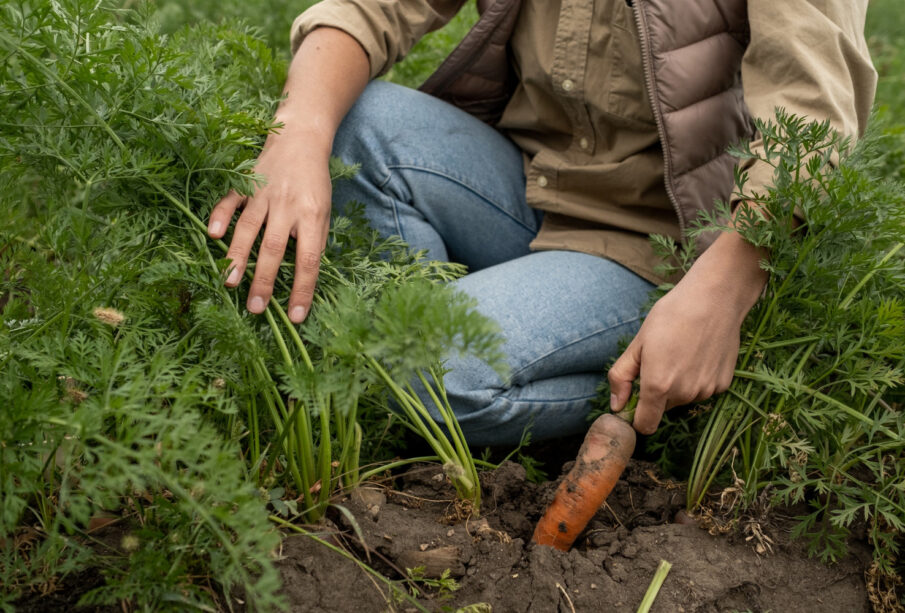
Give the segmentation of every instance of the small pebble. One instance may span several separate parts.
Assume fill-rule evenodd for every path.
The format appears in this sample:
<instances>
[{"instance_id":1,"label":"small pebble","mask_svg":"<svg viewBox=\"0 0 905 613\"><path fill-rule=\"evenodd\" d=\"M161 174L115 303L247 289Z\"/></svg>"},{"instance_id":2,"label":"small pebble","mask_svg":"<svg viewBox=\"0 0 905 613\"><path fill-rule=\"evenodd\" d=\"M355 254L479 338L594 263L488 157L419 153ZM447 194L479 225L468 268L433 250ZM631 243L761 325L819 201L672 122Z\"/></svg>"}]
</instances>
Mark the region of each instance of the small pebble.
<instances>
[{"instance_id":1,"label":"small pebble","mask_svg":"<svg viewBox=\"0 0 905 613\"><path fill-rule=\"evenodd\" d=\"M451 537L454 536L455 532L452 528L447 531L447 537Z\"/></svg>"},{"instance_id":2,"label":"small pebble","mask_svg":"<svg viewBox=\"0 0 905 613\"><path fill-rule=\"evenodd\" d=\"M591 589L597 589L597 585L595 583L591 583L590 586Z\"/></svg>"}]
</instances>

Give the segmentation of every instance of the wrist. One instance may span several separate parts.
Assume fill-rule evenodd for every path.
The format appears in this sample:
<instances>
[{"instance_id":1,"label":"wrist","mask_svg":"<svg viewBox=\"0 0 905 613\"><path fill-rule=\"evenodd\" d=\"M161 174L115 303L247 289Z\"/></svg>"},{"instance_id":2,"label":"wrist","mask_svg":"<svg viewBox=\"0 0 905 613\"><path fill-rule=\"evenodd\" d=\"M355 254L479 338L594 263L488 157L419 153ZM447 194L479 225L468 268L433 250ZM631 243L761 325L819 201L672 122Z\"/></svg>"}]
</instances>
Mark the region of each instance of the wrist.
<instances>
[{"instance_id":1,"label":"wrist","mask_svg":"<svg viewBox=\"0 0 905 613\"><path fill-rule=\"evenodd\" d=\"M322 157L328 158L332 150L335 132L323 123L312 118L301 119L299 114L290 111L282 113L279 109L275 115L274 121L280 125L267 138L265 149L277 145L303 146L307 150Z\"/></svg>"},{"instance_id":2,"label":"wrist","mask_svg":"<svg viewBox=\"0 0 905 613\"><path fill-rule=\"evenodd\" d=\"M737 232L723 232L700 257L688 274L706 285L711 291L720 296L720 300L740 314L740 323L759 298L769 277L768 273L761 268L760 261L766 258L766 253L746 241Z\"/></svg>"}]
</instances>

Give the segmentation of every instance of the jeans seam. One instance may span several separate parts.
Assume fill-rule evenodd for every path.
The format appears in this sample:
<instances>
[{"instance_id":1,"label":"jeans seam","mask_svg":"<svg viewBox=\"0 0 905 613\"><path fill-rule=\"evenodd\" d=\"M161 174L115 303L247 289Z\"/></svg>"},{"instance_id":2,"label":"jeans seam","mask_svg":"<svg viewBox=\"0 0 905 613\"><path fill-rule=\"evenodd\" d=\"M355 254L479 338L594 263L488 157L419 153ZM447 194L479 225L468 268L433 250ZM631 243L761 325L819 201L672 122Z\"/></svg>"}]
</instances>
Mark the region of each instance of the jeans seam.
<instances>
[{"instance_id":1,"label":"jeans seam","mask_svg":"<svg viewBox=\"0 0 905 613\"><path fill-rule=\"evenodd\" d=\"M387 197L388 200L392 209L394 222L396 227L396 234L405 241L407 242L406 238L403 231L401 222L399 217L397 203L395 199Z\"/></svg>"},{"instance_id":2,"label":"jeans seam","mask_svg":"<svg viewBox=\"0 0 905 613\"><path fill-rule=\"evenodd\" d=\"M446 179L457 184L473 193L490 204L492 208L530 233L535 234L538 230L529 226L519 219L507 212L498 202L467 183L462 179L442 171L412 164L394 164L386 166L389 171L407 169L435 175ZM389 182L388 178L381 186L381 188Z\"/></svg>"},{"instance_id":3,"label":"jeans seam","mask_svg":"<svg viewBox=\"0 0 905 613\"><path fill-rule=\"evenodd\" d=\"M404 234L398 211L397 203L397 199L390 196L385 193L384 189L393 178L393 173L391 169L387 167L386 172L386 176L377 186L380 197L389 203L389 207L392 212L394 224L396 229L396 235L397 235L404 240L407 240Z\"/></svg>"},{"instance_id":4,"label":"jeans seam","mask_svg":"<svg viewBox=\"0 0 905 613\"><path fill-rule=\"evenodd\" d=\"M597 394L569 398L535 399L515 399L505 396L506 392L510 391L517 388L510 388L503 393L497 396L512 404L521 403L526 403L530 404L535 403L542 403L546 405L552 404L567 403L590 400L595 398Z\"/></svg>"},{"instance_id":5,"label":"jeans seam","mask_svg":"<svg viewBox=\"0 0 905 613\"><path fill-rule=\"evenodd\" d=\"M604 328L599 329L580 338L574 340L564 345L560 345L548 352L536 358L523 366L511 375L509 379L510 383L510 390L512 386L511 382L515 380L517 376L540 361L547 358L556 353L595 336L612 330L619 327L642 320L640 316L631 319L622 321Z\"/></svg>"},{"instance_id":6,"label":"jeans seam","mask_svg":"<svg viewBox=\"0 0 905 613\"><path fill-rule=\"evenodd\" d=\"M392 172L390 168L386 168L386 177L381 181L377 184L377 188L382 191L386 186L392 178Z\"/></svg>"}]
</instances>

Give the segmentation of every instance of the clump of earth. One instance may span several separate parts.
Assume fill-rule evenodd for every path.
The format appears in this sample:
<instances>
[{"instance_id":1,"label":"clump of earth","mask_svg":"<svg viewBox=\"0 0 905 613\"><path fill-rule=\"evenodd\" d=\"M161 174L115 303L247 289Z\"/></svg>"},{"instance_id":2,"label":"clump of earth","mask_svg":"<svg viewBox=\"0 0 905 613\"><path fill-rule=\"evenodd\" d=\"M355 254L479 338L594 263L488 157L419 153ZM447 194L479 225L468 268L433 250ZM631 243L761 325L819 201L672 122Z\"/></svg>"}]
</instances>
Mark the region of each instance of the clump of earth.
<instances>
[{"instance_id":1,"label":"clump of earth","mask_svg":"<svg viewBox=\"0 0 905 613\"><path fill-rule=\"evenodd\" d=\"M436 581L445 573L459 584L414 582L421 607L431 610L513 613L636 611L661 560L673 565L651 610L655 612L704 613L734 611L768 612L870 612L864 576L871 555L866 546L853 540L847 557L829 566L807 556L805 545L788 537L791 521L774 514L762 522L748 520L746 529L720 531L715 523L698 521L674 522L685 501L684 486L660 477L652 464L634 460L600 511L569 553L531 544L534 526L553 496L557 482L538 484L528 481L523 466L509 462L483 475L483 504L478 518L456 504L454 492L440 466L417 467L396 480L394 488L369 483L338 502L346 511L333 514L335 530L318 533L392 580L412 576L406 569L418 569L417 576ZM388 588L353 561L301 534L285 539L278 562L291 610L344 613L352 611L418 610L411 602L389 594Z\"/></svg>"}]
</instances>

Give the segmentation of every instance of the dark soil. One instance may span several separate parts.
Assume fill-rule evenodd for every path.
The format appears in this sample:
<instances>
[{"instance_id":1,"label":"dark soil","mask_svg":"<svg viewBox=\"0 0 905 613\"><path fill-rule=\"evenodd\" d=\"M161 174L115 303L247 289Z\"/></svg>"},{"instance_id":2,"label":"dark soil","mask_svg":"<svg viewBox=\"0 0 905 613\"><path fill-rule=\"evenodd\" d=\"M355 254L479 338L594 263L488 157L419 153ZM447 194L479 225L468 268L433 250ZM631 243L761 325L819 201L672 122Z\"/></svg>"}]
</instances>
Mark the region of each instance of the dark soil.
<instances>
[{"instance_id":1,"label":"dark soil","mask_svg":"<svg viewBox=\"0 0 905 613\"><path fill-rule=\"evenodd\" d=\"M694 524L676 524L672 520L685 501L683 486L659 479L652 465L633 461L602 510L568 553L529 544L534 525L553 495L556 483L536 485L526 480L523 467L509 463L483 477L484 499L480 517L457 520L453 492L441 469L429 466L408 472L397 485L401 491L370 485L339 502L356 518L354 522L341 512L334 515L338 533L322 535L345 547L390 578L403 578L406 568L425 566L425 576L439 576L446 568L461 586L452 593L419 584L422 605L429 609L454 611L467 605L487 604L469 611L534 612L636 611L661 558L673 565L651 611L701 613L732 611L773 612L869 612L870 608L864 584L864 570L870 559L869 550L854 542L849 557L830 567L808 558L801 543L788 540L788 525L774 516L758 527L773 543L737 532L716 537ZM279 564L292 611L328 612L414 610L410 603L389 598L386 585L373 579L352 561L301 535L285 539Z\"/></svg>"},{"instance_id":2,"label":"dark soil","mask_svg":"<svg viewBox=\"0 0 905 613\"><path fill-rule=\"evenodd\" d=\"M31 593L22 599L15 603L15 612L20 613L45 613L65 611L74 611L80 613L116 613L117 609L113 607L93 606L76 607L79 598L85 593L104 584L104 580L100 573L93 569L68 576L48 594Z\"/></svg>"}]
</instances>

